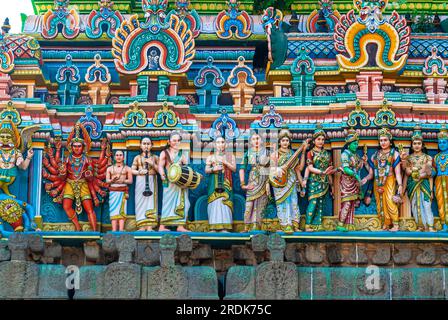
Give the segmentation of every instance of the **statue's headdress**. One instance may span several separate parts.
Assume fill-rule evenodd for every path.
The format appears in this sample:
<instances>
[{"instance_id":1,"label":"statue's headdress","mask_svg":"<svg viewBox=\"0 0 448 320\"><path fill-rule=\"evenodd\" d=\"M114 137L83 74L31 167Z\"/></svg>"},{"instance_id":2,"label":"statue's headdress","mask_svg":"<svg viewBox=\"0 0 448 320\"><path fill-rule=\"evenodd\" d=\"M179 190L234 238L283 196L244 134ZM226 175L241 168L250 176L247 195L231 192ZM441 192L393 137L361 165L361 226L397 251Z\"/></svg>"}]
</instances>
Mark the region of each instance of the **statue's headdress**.
<instances>
[{"instance_id":1,"label":"statue's headdress","mask_svg":"<svg viewBox=\"0 0 448 320\"><path fill-rule=\"evenodd\" d=\"M88 132L81 122L77 122L73 128L67 140L67 146L71 151L71 145L76 142L85 144L85 153L89 153L91 146L91 139Z\"/></svg>"},{"instance_id":2,"label":"statue's headdress","mask_svg":"<svg viewBox=\"0 0 448 320\"><path fill-rule=\"evenodd\" d=\"M442 126L439 133L438 134L438 139L448 139L448 132L445 125L442 125Z\"/></svg>"},{"instance_id":3,"label":"statue's headdress","mask_svg":"<svg viewBox=\"0 0 448 320\"><path fill-rule=\"evenodd\" d=\"M423 141L423 137L422 133L421 128L420 126L416 126L412 135L411 138L412 141L418 140Z\"/></svg>"},{"instance_id":4,"label":"statue's headdress","mask_svg":"<svg viewBox=\"0 0 448 320\"><path fill-rule=\"evenodd\" d=\"M317 123L316 128L314 131L313 136L313 140L320 136L324 136L326 139L326 134L321 123Z\"/></svg>"},{"instance_id":5,"label":"statue's headdress","mask_svg":"<svg viewBox=\"0 0 448 320\"><path fill-rule=\"evenodd\" d=\"M393 137L391 132L390 129L386 128L381 128L378 132L378 138L382 137L383 136L387 137L390 140L392 140Z\"/></svg>"},{"instance_id":6,"label":"statue's headdress","mask_svg":"<svg viewBox=\"0 0 448 320\"><path fill-rule=\"evenodd\" d=\"M287 137L291 142L292 138L292 133L286 128L282 128L284 129L281 129L279 133L278 138L279 142L282 138Z\"/></svg>"},{"instance_id":7,"label":"statue's headdress","mask_svg":"<svg viewBox=\"0 0 448 320\"><path fill-rule=\"evenodd\" d=\"M351 127L348 131L347 135L345 139L345 143L348 144L352 143L351 142L359 140L359 136L357 132L352 128Z\"/></svg>"}]
</instances>

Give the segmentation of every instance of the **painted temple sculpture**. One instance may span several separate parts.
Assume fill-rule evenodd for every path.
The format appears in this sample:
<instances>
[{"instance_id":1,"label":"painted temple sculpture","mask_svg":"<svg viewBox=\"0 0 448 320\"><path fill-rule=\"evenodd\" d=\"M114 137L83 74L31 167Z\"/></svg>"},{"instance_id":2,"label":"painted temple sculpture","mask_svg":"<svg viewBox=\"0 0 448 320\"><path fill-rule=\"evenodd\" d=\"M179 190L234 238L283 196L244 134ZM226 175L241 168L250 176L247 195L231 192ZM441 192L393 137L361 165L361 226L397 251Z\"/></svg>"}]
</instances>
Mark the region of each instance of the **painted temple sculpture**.
<instances>
[{"instance_id":1,"label":"painted temple sculpture","mask_svg":"<svg viewBox=\"0 0 448 320\"><path fill-rule=\"evenodd\" d=\"M401 5L387 1L311 0L293 2L290 10L271 7L258 10L250 0L210 2L179 0L62 1L32 0L35 14L24 18L22 34L11 34L8 18L0 31L0 230L4 235L20 231L181 231L248 232L256 230L292 232L341 231L448 231L448 106L447 97L448 21L433 18L433 34L421 33L413 9L435 12L446 9L411 0Z\"/></svg>"}]
</instances>

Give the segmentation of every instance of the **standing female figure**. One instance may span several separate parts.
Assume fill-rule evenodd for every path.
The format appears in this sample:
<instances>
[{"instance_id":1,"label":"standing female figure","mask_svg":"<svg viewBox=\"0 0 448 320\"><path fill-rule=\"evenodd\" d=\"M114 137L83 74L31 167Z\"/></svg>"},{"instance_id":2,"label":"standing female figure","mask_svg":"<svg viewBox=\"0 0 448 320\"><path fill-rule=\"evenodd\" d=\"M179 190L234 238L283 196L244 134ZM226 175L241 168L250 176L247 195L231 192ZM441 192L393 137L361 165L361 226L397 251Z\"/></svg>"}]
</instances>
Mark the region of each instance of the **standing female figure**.
<instances>
[{"instance_id":1,"label":"standing female figure","mask_svg":"<svg viewBox=\"0 0 448 320\"><path fill-rule=\"evenodd\" d=\"M278 151L272 153L271 158L273 166L274 176L281 176L286 177L286 182L283 186L279 184L275 183L276 179L271 179L271 184L273 188L274 196L277 209L277 214L282 231L289 233L296 231L300 231L299 227L300 219L300 212L298 204L297 186L301 186L302 182L301 172L304 168L305 160L304 151L308 146L306 140L295 154L291 149L291 141L292 135L288 129L282 129L279 134L279 146ZM299 160L300 153L302 153L301 159Z\"/></svg>"},{"instance_id":2,"label":"standing female figure","mask_svg":"<svg viewBox=\"0 0 448 320\"><path fill-rule=\"evenodd\" d=\"M319 229L322 223L322 215L324 207L324 201L329 191L333 194L333 181L332 176L334 170L330 153L324 149L326 135L321 126L318 125L313 135L312 139L311 150L308 152L306 157L307 167L303 184L304 189L306 186L309 174L308 193L308 198L309 202L306 212L306 226L305 230L311 232Z\"/></svg>"},{"instance_id":3,"label":"standing female figure","mask_svg":"<svg viewBox=\"0 0 448 320\"><path fill-rule=\"evenodd\" d=\"M232 172L236 172L235 156L230 153L226 153L226 141L221 135L215 139L215 152L206 158L206 167L205 172L209 174L208 193L208 207L207 207L209 222L210 231L220 231L225 232L232 229L233 215L233 195Z\"/></svg>"},{"instance_id":4,"label":"standing female figure","mask_svg":"<svg viewBox=\"0 0 448 320\"><path fill-rule=\"evenodd\" d=\"M246 197L246 203L244 217L245 228L244 231L247 232L251 230L260 230L262 223L262 215L265 210L268 203L268 196L267 192L268 186L267 182L269 174L269 167L270 158L268 153L264 146L261 136L257 133L252 133L250 140L250 148L245 154L239 171L241 186L241 188L247 192ZM248 184L245 183L245 171L249 171Z\"/></svg>"},{"instance_id":5,"label":"standing female figure","mask_svg":"<svg viewBox=\"0 0 448 320\"><path fill-rule=\"evenodd\" d=\"M419 128L416 128L412 136L412 140L411 151L409 155L402 152L400 156L402 160L403 168L405 171L404 185L406 186L407 193L411 203L411 210L417 225L419 231L430 230L428 231L434 232L434 219L431 207L432 197L432 185L433 183L431 174L432 168L432 159L430 156L423 152L424 147L422 134Z\"/></svg>"}]
</instances>

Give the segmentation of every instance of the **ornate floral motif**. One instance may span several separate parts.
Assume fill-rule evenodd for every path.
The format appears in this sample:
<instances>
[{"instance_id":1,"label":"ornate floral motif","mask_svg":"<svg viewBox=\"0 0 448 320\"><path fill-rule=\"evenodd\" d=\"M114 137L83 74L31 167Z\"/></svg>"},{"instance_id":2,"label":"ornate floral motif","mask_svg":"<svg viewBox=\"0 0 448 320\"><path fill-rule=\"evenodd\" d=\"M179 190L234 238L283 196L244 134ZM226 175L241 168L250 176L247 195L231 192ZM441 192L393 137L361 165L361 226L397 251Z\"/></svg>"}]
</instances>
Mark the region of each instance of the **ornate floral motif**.
<instances>
[{"instance_id":1,"label":"ornate floral motif","mask_svg":"<svg viewBox=\"0 0 448 320\"><path fill-rule=\"evenodd\" d=\"M145 127L148 123L146 112L139 107L139 104L136 100L135 102L131 104L129 109L125 114L124 119L122 123L123 126L128 127L134 127L132 126L141 127Z\"/></svg>"},{"instance_id":2,"label":"ornate floral motif","mask_svg":"<svg viewBox=\"0 0 448 320\"><path fill-rule=\"evenodd\" d=\"M269 112L265 113L259 123L259 126L263 128L268 128L272 126L276 128L280 128L281 127L283 123L283 119L281 115L276 112L275 107L274 105L270 105L269 108Z\"/></svg>"},{"instance_id":3,"label":"ornate floral motif","mask_svg":"<svg viewBox=\"0 0 448 320\"><path fill-rule=\"evenodd\" d=\"M59 25L63 26L62 27L62 34L64 38L68 39L72 39L76 38L79 34L80 30L80 18L78 12L74 9L68 10L70 0L55 0L54 4L55 6L54 11L50 9L44 14L43 19L43 23L42 36L46 39L52 39L56 37L59 33Z\"/></svg>"},{"instance_id":4,"label":"ornate floral motif","mask_svg":"<svg viewBox=\"0 0 448 320\"><path fill-rule=\"evenodd\" d=\"M102 126L101 122L97 119L97 117L92 115L93 110L91 106L87 106L85 110L86 115L81 117L79 120L80 123L83 124L86 129L89 133L91 138L93 139L97 139L101 137L102 131Z\"/></svg>"},{"instance_id":5,"label":"ornate floral motif","mask_svg":"<svg viewBox=\"0 0 448 320\"><path fill-rule=\"evenodd\" d=\"M351 127L355 127L359 125L363 127L367 127L370 126L370 121L368 113L364 110L363 110L361 106L361 102L357 99L355 105L355 110L351 111L348 118L347 122L347 126Z\"/></svg>"},{"instance_id":6,"label":"ornate floral motif","mask_svg":"<svg viewBox=\"0 0 448 320\"><path fill-rule=\"evenodd\" d=\"M306 47L301 47L297 57L293 62L291 66L291 74L294 75L309 75L314 74L315 70L315 66L313 60L309 57L308 52L305 48Z\"/></svg>"},{"instance_id":7,"label":"ornate floral motif","mask_svg":"<svg viewBox=\"0 0 448 320\"><path fill-rule=\"evenodd\" d=\"M14 55L12 49L7 47L5 40L5 32L2 30L0 33L0 72L3 73L8 74L13 72L15 66L14 61Z\"/></svg>"},{"instance_id":8,"label":"ornate floral motif","mask_svg":"<svg viewBox=\"0 0 448 320\"><path fill-rule=\"evenodd\" d=\"M28 59L36 59L40 61L42 57L40 45L37 40L27 35L9 35L4 39L6 47L12 50L15 58Z\"/></svg>"},{"instance_id":9,"label":"ornate floral motif","mask_svg":"<svg viewBox=\"0 0 448 320\"><path fill-rule=\"evenodd\" d=\"M111 75L109 71L108 67L101 63L101 56L97 53L94 58L95 61L93 65L90 66L87 70L85 78L86 82L89 83L99 82L103 84L107 84L111 82Z\"/></svg>"},{"instance_id":10,"label":"ornate floral motif","mask_svg":"<svg viewBox=\"0 0 448 320\"><path fill-rule=\"evenodd\" d=\"M245 65L245 59L242 55L238 59L238 65L236 66L232 69L227 81L230 86L233 87L237 87L240 83L241 85L241 79L244 79L244 84L247 86L255 86L257 80L253 73L252 69Z\"/></svg>"},{"instance_id":11,"label":"ornate floral motif","mask_svg":"<svg viewBox=\"0 0 448 320\"><path fill-rule=\"evenodd\" d=\"M239 11L239 7L240 3L236 0L229 0L227 3L228 9L220 12L217 16L215 22L216 33L219 38L224 39L229 39L233 37L240 39L245 39L249 37L252 33L251 29L251 25L252 25L250 16L248 15L246 11ZM235 28L235 30L231 28Z\"/></svg>"},{"instance_id":12,"label":"ornate floral motif","mask_svg":"<svg viewBox=\"0 0 448 320\"><path fill-rule=\"evenodd\" d=\"M200 33L201 27L201 21L198 13L194 9L190 11L188 8L190 4L190 0L176 0L176 9L171 10L167 15L166 20L170 20L171 15L176 15L183 21L185 21L188 27L192 32L194 38L198 37Z\"/></svg>"},{"instance_id":13,"label":"ornate floral motif","mask_svg":"<svg viewBox=\"0 0 448 320\"><path fill-rule=\"evenodd\" d=\"M88 38L94 39L98 39L104 34L104 30L109 38L113 38L117 29L118 29L124 19L119 11L113 11L114 2L110 0L102 0L98 2L100 7L99 11L93 10L90 14L87 20L86 30L85 31Z\"/></svg>"},{"instance_id":14,"label":"ornate floral motif","mask_svg":"<svg viewBox=\"0 0 448 320\"><path fill-rule=\"evenodd\" d=\"M9 101L7 104L5 109L1 111L0 116L0 122L7 118L8 118L13 122L16 127L20 125L22 121L20 113L17 110L14 105L12 101Z\"/></svg>"},{"instance_id":15,"label":"ornate floral motif","mask_svg":"<svg viewBox=\"0 0 448 320\"><path fill-rule=\"evenodd\" d=\"M341 16L340 20L336 26L334 36L335 48L340 54L337 55L337 60L341 68L353 70L357 70L368 65L370 54L367 49L367 45L371 43L376 43L378 48L375 56L376 66L386 71L398 71L402 69L407 59L410 41L410 29L406 24L405 18L401 18L397 12L393 11L391 16L388 21L383 17L382 12L387 4L388 0L372 1L358 0L354 0L354 5L359 11L359 16L355 17L354 9L350 11L345 15Z\"/></svg>"},{"instance_id":16,"label":"ornate floral motif","mask_svg":"<svg viewBox=\"0 0 448 320\"><path fill-rule=\"evenodd\" d=\"M129 20L125 20L117 31L112 41L112 53L115 58L115 64L118 72L125 74L136 74L146 69L151 70L150 65L150 53L154 52L158 56L157 63L163 70L173 73L179 73L186 72L191 65L195 52L195 43L193 35L186 22L182 20L176 15L171 15L169 21L164 19L167 4L167 0L142 0L142 6L146 14L147 19L145 23L138 23L138 15L131 16Z\"/></svg>"},{"instance_id":17,"label":"ornate floral motif","mask_svg":"<svg viewBox=\"0 0 448 320\"><path fill-rule=\"evenodd\" d=\"M178 118L174 111L170 109L169 108L167 102L164 102L162 108L155 112L155 114L152 120L152 124L156 127L175 127L178 123Z\"/></svg>"},{"instance_id":18,"label":"ornate floral motif","mask_svg":"<svg viewBox=\"0 0 448 320\"><path fill-rule=\"evenodd\" d=\"M397 123L396 116L395 118L395 113L389 106L387 99L383 99L382 106L376 113L374 124L379 127L388 126L395 126Z\"/></svg>"},{"instance_id":19,"label":"ornate floral motif","mask_svg":"<svg viewBox=\"0 0 448 320\"><path fill-rule=\"evenodd\" d=\"M438 49L434 45L431 49L431 55L426 58L424 66L422 70L423 74L427 76L439 76L441 77L447 75L448 72L446 67L445 62L438 54Z\"/></svg>"},{"instance_id":20,"label":"ornate floral motif","mask_svg":"<svg viewBox=\"0 0 448 320\"><path fill-rule=\"evenodd\" d=\"M209 136L215 140L218 136L224 136L226 140L230 140L238 138L240 136L240 132L235 121L228 115L226 110L222 108L221 112L221 116L216 119L213 123L211 128L209 132Z\"/></svg>"},{"instance_id":21,"label":"ornate floral motif","mask_svg":"<svg viewBox=\"0 0 448 320\"><path fill-rule=\"evenodd\" d=\"M322 32L322 31L329 32L333 32L335 26L338 22L341 14L337 10L333 10L333 0L320 0L318 1L320 8L319 10L315 9L310 15L307 21L307 32L311 33Z\"/></svg>"}]
</instances>

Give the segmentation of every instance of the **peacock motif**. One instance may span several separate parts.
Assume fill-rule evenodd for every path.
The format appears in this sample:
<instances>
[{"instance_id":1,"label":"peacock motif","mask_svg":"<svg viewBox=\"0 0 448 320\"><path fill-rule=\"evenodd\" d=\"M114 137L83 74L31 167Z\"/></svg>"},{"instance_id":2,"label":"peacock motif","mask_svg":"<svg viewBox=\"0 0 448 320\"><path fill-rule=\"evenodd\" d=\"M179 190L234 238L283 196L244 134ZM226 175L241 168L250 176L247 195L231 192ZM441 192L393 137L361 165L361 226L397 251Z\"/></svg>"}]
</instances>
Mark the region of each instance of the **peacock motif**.
<instances>
[{"instance_id":1,"label":"peacock motif","mask_svg":"<svg viewBox=\"0 0 448 320\"><path fill-rule=\"evenodd\" d=\"M195 52L195 43L193 35L186 22L182 20L176 15L171 15L168 21L164 13L167 6L167 0L142 0L142 6L146 13L145 15L147 19L145 23L139 23L137 15L131 16L129 20L125 20L117 31L112 41L112 53L115 58L115 64L118 71L124 74L135 74L148 69L151 50L156 49L159 53L158 63L163 70L173 73L182 73L187 71L191 65Z\"/></svg>"},{"instance_id":2,"label":"peacock motif","mask_svg":"<svg viewBox=\"0 0 448 320\"><path fill-rule=\"evenodd\" d=\"M271 69L275 69L280 66L285 62L287 56L287 52L288 40L286 34L290 30L290 25L283 22L283 13L279 10L272 7L268 7L264 12L262 16L262 23L266 33L268 37L268 58L269 62L267 72Z\"/></svg>"},{"instance_id":3,"label":"peacock motif","mask_svg":"<svg viewBox=\"0 0 448 320\"><path fill-rule=\"evenodd\" d=\"M190 0L176 0L176 9L171 10L167 15L166 20L170 20L171 15L176 15L182 20L186 22L188 27L192 32L194 38L198 37L200 33L201 27L201 21L198 13L194 9L190 11L188 8L190 4Z\"/></svg>"},{"instance_id":4,"label":"peacock motif","mask_svg":"<svg viewBox=\"0 0 448 320\"><path fill-rule=\"evenodd\" d=\"M388 0L376 1L367 1L355 0L354 5L359 11L359 17L355 16L354 10L349 11L346 15L342 15L338 23L335 27L334 39L335 41L335 48L340 54L336 57L341 68L352 70L356 70L367 66L369 62L371 54L366 47L371 44L376 44L377 48L375 58L376 66L383 70L391 72L401 70L405 64L408 54L410 39L410 28L407 26L405 18L401 18L396 11L392 12L391 16L388 21L383 17L382 13L387 4Z\"/></svg>"},{"instance_id":5,"label":"peacock motif","mask_svg":"<svg viewBox=\"0 0 448 320\"><path fill-rule=\"evenodd\" d=\"M246 11L240 11L239 8L240 3L236 0L229 0L227 3L228 7L227 11L225 10L221 11L217 16L215 20L215 24L216 32L217 36L222 39L229 39L233 37L233 36L238 39L245 39L249 37L252 33L251 28L252 24L250 16L248 15Z\"/></svg>"},{"instance_id":6,"label":"peacock motif","mask_svg":"<svg viewBox=\"0 0 448 320\"><path fill-rule=\"evenodd\" d=\"M113 38L116 30L121 24L124 19L120 12L118 10L114 11L112 8L115 3L110 0L102 0L98 3L100 7L99 11L94 10L89 14L85 31L87 36L92 39L97 39L101 37L104 33L103 28L105 29L105 32L109 38Z\"/></svg>"}]
</instances>

